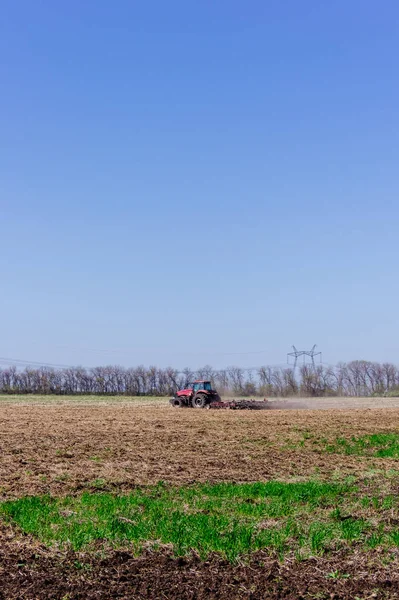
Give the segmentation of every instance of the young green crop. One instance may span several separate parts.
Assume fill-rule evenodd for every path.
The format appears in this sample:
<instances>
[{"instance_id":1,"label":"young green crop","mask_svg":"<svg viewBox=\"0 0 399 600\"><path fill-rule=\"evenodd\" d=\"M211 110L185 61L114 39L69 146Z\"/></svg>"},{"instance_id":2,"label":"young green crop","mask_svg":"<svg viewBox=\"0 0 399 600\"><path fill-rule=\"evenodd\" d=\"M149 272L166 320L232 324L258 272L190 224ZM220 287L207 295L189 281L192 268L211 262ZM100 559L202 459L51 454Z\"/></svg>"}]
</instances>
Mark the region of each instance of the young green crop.
<instances>
[{"instance_id":1,"label":"young green crop","mask_svg":"<svg viewBox=\"0 0 399 600\"><path fill-rule=\"evenodd\" d=\"M174 487L161 484L147 488L138 488L128 494L119 496L106 493L85 493L77 497L53 498L48 496L23 498L0 503L0 515L15 523L25 532L35 536L48 545L54 544L79 550L100 541L115 546L132 548L136 553L149 546L155 549L168 544L178 556L195 550L203 558L216 551L231 561L256 550L268 548L282 554L293 549L298 556L321 553L327 549L354 542L373 548L380 545L399 545L399 534L374 524L364 516L364 510L390 511L396 503L394 496L386 496L375 505L372 497L367 503L363 496L357 497L357 490L353 485L342 483L326 483L314 481L292 483L272 482L239 484L227 483ZM347 515L348 507L363 516Z\"/></svg>"},{"instance_id":2,"label":"young green crop","mask_svg":"<svg viewBox=\"0 0 399 600\"><path fill-rule=\"evenodd\" d=\"M347 540L347 533L341 530L335 521L306 524L307 518L301 524L301 516L311 514L326 507L332 508L342 501L350 489L344 484L312 482L296 483L266 482L268 483L238 484L225 483L213 485L208 484L177 488L160 485L145 489L137 489L126 495L86 493L80 496L57 499L49 497L28 497L0 504L1 513L19 525L23 531L34 535L47 544L57 544L79 549L98 540L105 540L114 545L131 545L138 553L145 543L156 548L163 544L171 544L176 554L183 554L195 549L202 557L212 552L219 552L231 560L260 548L272 548L282 553L289 549L294 539L301 547L308 547L313 551L321 551L335 536Z\"/></svg>"},{"instance_id":3,"label":"young green crop","mask_svg":"<svg viewBox=\"0 0 399 600\"><path fill-rule=\"evenodd\" d=\"M395 458L399 457L399 434L393 433L379 433L359 437L353 436L349 439L339 438L334 442L326 445L327 452L342 453L349 455L372 456L383 458Z\"/></svg>"}]
</instances>

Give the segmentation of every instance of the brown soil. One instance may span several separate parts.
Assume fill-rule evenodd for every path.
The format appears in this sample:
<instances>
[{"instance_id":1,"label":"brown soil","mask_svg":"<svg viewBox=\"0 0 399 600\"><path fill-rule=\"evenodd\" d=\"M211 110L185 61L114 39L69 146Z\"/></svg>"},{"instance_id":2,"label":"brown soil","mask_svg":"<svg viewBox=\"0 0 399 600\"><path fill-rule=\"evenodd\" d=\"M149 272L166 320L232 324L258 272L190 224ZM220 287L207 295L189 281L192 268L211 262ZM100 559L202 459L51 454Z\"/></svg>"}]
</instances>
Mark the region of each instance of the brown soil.
<instances>
[{"instance_id":1,"label":"brown soil","mask_svg":"<svg viewBox=\"0 0 399 600\"><path fill-rule=\"evenodd\" d=\"M0 497L4 499L28 494L49 493L56 494L77 493L85 488L127 490L135 485L154 483L162 480L179 484L209 480L251 481L255 480L305 478L315 473L322 477L397 469L398 461L321 453L309 440L301 447L304 433L329 439L339 436L398 430L399 409L306 411L302 410L283 410L254 412L175 410L168 406L100 405L17 405L5 404L0 406ZM249 564L232 565L215 556L205 563L196 558L174 559L166 552L135 558L127 552L98 553L62 553L46 549L28 536L19 535L13 528L0 524L0 600L143 598L203 599L222 598L344 599L399 598L399 555L395 553L388 565L378 552L341 551L326 557L297 562L292 558L282 563L264 553L254 554Z\"/></svg>"},{"instance_id":2,"label":"brown soil","mask_svg":"<svg viewBox=\"0 0 399 600\"><path fill-rule=\"evenodd\" d=\"M76 492L86 487L101 489L128 489L137 484L151 484L162 480L178 484L209 480L249 481L308 477L315 473L320 477L330 477L334 474L359 474L370 468L395 469L399 465L397 460L326 454L311 444L299 445L305 432L329 438L382 431L398 431L399 409L300 411L214 411L174 409L168 406L163 407L107 406L40 406L2 405L0 409L0 498L43 493L62 494Z\"/></svg>"},{"instance_id":3,"label":"brown soil","mask_svg":"<svg viewBox=\"0 0 399 600\"><path fill-rule=\"evenodd\" d=\"M13 532L2 527L0 534L0 600L61 600L89 599L96 600L114 598L139 600L144 598L189 600L231 599L296 599L388 599L399 598L398 555L392 555L389 564L384 566L378 552L361 553L341 551L325 558L313 558L300 562L288 558L283 564L275 558L261 552L256 553L247 564L233 565L215 556L204 563L194 556L186 558L173 558L167 552L154 554L149 553L136 559L129 552L115 551L102 557L89 554L71 552L64 554L48 550L36 544L27 537L17 538Z\"/></svg>"}]
</instances>

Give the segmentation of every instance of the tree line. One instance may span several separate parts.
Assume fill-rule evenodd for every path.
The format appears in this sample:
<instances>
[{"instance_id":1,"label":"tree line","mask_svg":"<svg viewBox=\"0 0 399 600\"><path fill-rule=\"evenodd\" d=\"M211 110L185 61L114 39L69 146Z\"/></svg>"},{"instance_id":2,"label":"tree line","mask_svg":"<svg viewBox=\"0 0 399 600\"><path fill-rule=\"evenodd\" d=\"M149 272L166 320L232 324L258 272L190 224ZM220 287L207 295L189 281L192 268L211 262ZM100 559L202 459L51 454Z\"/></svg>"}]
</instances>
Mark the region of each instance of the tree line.
<instances>
[{"instance_id":1,"label":"tree line","mask_svg":"<svg viewBox=\"0 0 399 600\"><path fill-rule=\"evenodd\" d=\"M172 368L142 367L127 368L119 366L109 366L90 368L79 367L62 369L56 369L45 367L20 369L14 366L0 369L0 394L113 395L140 396L140 395L163 396L171 395L187 383L196 379L210 380L221 395L277 397L299 396L303 397L320 396L366 396L399 395L399 368L390 363L379 363L361 360L338 364L334 367L319 365L315 366L306 364L299 367L295 370L291 367L279 368L266 366L250 370L237 367L231 367L221 370L215 370L210 365L196 371L186 368L182 372Z\"/></svg>"}]
</instances>

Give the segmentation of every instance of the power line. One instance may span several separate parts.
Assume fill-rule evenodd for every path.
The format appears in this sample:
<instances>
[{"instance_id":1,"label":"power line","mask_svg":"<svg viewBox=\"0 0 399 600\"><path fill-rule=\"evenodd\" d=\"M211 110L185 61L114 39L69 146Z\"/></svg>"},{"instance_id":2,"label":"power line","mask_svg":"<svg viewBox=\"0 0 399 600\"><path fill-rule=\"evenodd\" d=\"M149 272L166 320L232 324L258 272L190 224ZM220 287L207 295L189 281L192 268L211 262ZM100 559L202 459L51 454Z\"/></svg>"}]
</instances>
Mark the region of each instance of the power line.
<instances>
[{"instance_id":1,"label":"power line","mask_svg":"<svg viewBox=\"0 0 399 600\"><path fill-rule=\"evenodd\" d=\"M259 351L231 352L211 352L207 351L199 352L189 352L185 351L177 352L171 352L172 355L176 355L183 354L183 352L185 356L197 356L202 354L206 354L208 356L237 356L265 354L269 351L266 350ZM76 350L88 352L121 354L131 354L132 350L128 348L122 349L104 349L92 348L74 347L62 345L63 346L56 346L59 348L65 348L71 350ZM137 350L137 348L133 348L133 350Z\"/></svg>"},{"instance_id":2,"label":"power line","mask_svg":"<svg viewBox=\"0 0 399 600\"><path fill-rule=\"evenodd\" d=\"M294 351L287 354L287 362L289 365L289 357L294 357L294 372L297 366L298 358L303 357L303 364L306 365L306 356L310 357L313 368L315 368L315 360L314 360L316 356L320 356L320 362L322 362L322 352L315 352L316 347L316 343L311 350L297 350L295 346L292 347Z\"/></svg>"},{"instance_id":3,"label":"power line","mask_svg":"<svg viewBox=\"0 0 399 600\"><path fill-rule=\"evenodd\" d=\"M74 368L70 365L58 364L39 362L35 361L31 361L20 359L0 357L0 363L7 364L13 366L37 366L55 368Z\"/></svg>"}]
</instances>

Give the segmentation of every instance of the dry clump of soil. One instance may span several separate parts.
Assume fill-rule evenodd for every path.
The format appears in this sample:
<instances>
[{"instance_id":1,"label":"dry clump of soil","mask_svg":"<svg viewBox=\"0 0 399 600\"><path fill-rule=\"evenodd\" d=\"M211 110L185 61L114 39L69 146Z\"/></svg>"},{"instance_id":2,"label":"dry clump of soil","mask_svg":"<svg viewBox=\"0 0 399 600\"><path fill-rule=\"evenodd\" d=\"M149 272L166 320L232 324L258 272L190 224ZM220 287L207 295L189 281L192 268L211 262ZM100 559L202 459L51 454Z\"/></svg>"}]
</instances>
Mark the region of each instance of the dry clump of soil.
<instances>
[{"instance_id":1,"label":"dry clump of soil","mask_svg":"<svg viewBox=\"0 0 399 600\"><path fill-rule=\"evenodd\" d=\"M136 559L129 551L110 551L105 554L97 554L52 551L37 544L27 536L21 537L5 526L0 526L0 600L70 600L87 599L98 600L112 598L129 599L160 598L185 600L234 599L335 599L388 599L399 598L399 557L393 554L388 565L384 565L378 552L359 553L342 550L327 557L315 557L299 562L292 558L281 562L264 552L255 553L248 562L234 565L215 555L204 561L195 556L175 558L166 551L157 553L147 553Z\"/></svg>"},{"instance_id":2,"label":"dry clump of soil","mask_svg":"<svg viewBox=\"0 0 399 600\"><path fill-rule=\"evenodd\" d=\"M40 406L2 405L0 409L0 498L10 498L30 494L50 493L56 495L77 492L86 488L124 490L136 485L153 484L161 480L176 484L210 481L247 481L309 477L313 474L326 478L339 474L361 474L370 467L383 470L397 468L397 460L328 454L311 444L299 445L304 433L331 439L341 436L361 435L384 431L398 431L399 409L306 411L302 410L250 411L220 411L178 410L168 407L104 406Z\"/></svg>"}]
</instances>

